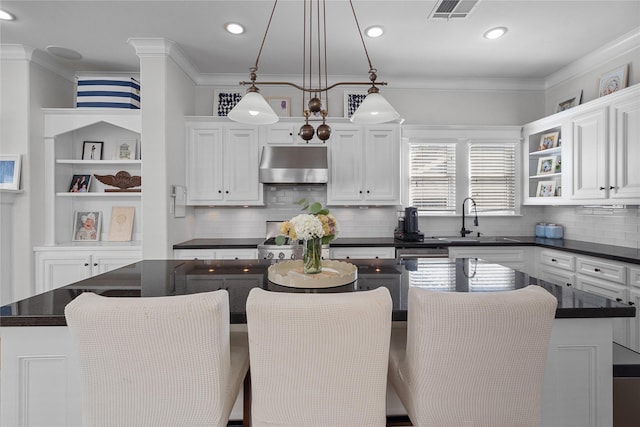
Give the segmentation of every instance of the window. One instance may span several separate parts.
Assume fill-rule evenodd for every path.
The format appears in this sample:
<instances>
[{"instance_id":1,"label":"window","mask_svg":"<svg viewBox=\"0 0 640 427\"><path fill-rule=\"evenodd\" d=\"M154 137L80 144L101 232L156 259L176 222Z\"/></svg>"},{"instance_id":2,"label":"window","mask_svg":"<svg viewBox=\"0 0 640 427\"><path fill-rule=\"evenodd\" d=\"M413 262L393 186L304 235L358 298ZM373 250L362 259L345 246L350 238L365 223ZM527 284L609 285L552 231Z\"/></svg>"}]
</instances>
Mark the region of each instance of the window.
<instances>
[{"instance_id":1,"label":"window","mask_svg":"<svg viewBox=\"0 0 640 427\"><path fill-rule=\"evenodd\" d=\"M456 194L456 143L410 143L410 205L416 207L421 211L455 214Z\"/></svg>"},{"instance_id":2,"label":"window","mask_svg":"<svg viewBox=\"0 0 640 427\"><path fill-rule=\"evenodd\" d=\"M511 215L515 214L516 184L515 165L516 153L514 144L469 143L469 194L476 202L478 213L482 212L496 214Z\"/></svg>"},{"instance_id":3,"label":"window","mask_svg":"<svg viewBox=\"0 0 640 427\"><path fill-rule=\"evenodd\" d=\"M498 140L484 139L480 141L467 138L457 140L447 139L443 141L431 140L409 140L409 163L408 172L409 183L408 202L410 206L417 207L421 215L461 215L462 202L467 196L475 199L477 212L481 215L514 215L518 213L516 203L518 196L517 160L518 153L517 142L513 140ZM467 203L468 214L473 214L473 204Z\"/></svg>"}]
</instances>

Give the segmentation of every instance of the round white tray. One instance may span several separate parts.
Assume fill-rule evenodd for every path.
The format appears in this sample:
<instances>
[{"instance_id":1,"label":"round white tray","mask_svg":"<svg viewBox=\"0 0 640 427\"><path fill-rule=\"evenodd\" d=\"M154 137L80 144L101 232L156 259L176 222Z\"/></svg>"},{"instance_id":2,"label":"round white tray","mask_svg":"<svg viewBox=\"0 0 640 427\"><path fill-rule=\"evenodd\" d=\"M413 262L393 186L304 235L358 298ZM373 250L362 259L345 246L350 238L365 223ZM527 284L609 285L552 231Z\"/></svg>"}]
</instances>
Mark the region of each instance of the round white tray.
<instances>
[{"instance_id":1,"label":"round white tray","mask_svg":"<svg viewBox=\"0 0 640 427\"><path fill-rule=\"evenodd\" d=\"M271 265L268 269L268 279L272 282L284 286L300 288L325 288L341 286L354 282L357 278L357 267L352 264L340 261L332 260L322 260L322 272L315 274L303 274L303 260L293 260L291 261L284 261Z\"/></svg>"}]
</instances>

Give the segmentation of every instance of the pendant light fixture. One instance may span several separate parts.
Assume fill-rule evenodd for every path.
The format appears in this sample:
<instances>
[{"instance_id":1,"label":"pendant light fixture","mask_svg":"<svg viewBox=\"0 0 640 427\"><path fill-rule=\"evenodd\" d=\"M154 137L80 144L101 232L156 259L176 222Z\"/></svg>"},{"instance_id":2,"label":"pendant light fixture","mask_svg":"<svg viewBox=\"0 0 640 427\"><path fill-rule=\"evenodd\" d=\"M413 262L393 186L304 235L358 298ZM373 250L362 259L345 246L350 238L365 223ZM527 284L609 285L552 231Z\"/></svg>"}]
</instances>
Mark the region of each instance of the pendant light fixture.
<instances>
[{"instance_id":1,"label":"pendant light fixture","mask_svg":"<svg viewBox=\"0 0 640 427\"><path fill-rule=\"evenodd\" d=\"M328 86L326 31L326 0L304 0L303 49L303 79L302 86L291 82L257 81L258 64L278 2L275 0L254 66L250 68L250 82L242 81L240 85L251 85L245 95L228 114L229 119L246 124L269 124L277 122L279 118L259 92L257 85L288 85L302 91L302 104L308 106L303 112L305 122L300 129L299 134L302 139L308 141L315 135L322 141L326 141L331 136L331 128L326 122L328 110L323 107L322 97L327 104L328 90L341 85L370 85L367 96L351 117L352 123L373 124L386 122L399 118L397 111L380 95L378 86L384 86L388 83L377 81L377 70L372 66L352 1L349 2L369 67L369 82L339 82ZM309 117L321 117L322 123L315 130L309 122Z\"/></svg>"}]
</instances>

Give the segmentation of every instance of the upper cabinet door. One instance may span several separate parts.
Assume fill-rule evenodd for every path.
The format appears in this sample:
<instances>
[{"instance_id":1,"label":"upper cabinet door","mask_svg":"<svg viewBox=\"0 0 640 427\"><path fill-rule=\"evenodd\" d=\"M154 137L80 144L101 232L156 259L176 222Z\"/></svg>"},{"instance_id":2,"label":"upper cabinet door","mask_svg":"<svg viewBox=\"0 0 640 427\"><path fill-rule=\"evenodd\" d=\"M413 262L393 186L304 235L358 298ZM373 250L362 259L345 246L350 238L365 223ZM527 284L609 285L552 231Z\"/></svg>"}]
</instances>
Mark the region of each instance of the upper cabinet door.
<instances>
[{"instance_id":1,"label":"upper cabinet door","mask_svg":"<svg viewBox=\"0 0 640 427\"><path fill-rule=\"evenodd\" d=\"M207 126L205 123L187 127L187 204L204 204L223 200L223 129L219 126Z\"/></svg>"},{"instance_id":2,"label":"upper cabinet door","mask_svg":"<svg viewBox=\"0 0 640 427\"><path fill-rule=\"evenodd\" d=\"M365 198L371 202L390 202L394 204L398 203L400 198L400 173L399 169L400 155L399 135L397 126L373 127L366 130L363 144L364 154L364 186Z\"/></svg>"},{"instance_id":3,"label":"upper cabinet door","mask_svg":"<svg viewBox=\"0 0 640 427\"><path fill-rule=\"evenodd\" d=\"M359 203L362 199L363 194L362 171L363 164L362 141L362 133L359 128L348 129L334 128L333 133L327 144L329 144L329 161L330 173L327 191L327 204L336 204Z\"/></svg>"},{"instance_id":4,"label":"upper cabinet door","mask_svg":"<svg viewBox=\"0 0 640 427\"><path fill-rule=\"evenodd\" d=\"M610 162L611 168L609 197L613 199L637 199L631 204L640 204L640 168L638 164L640 157L640 99L637 94L633 94L613 104L611 108L611 128L612 137L610 143Z\"/></svg>"},{"instance_id":5,"label":"upper cabinet door","mask_svg":"<svg viewBox=\"0 0 640 427\"><path fill-rule=\"evenodd\" d=\"M260 151L257 128L249 126L245 127L231 126L226 131L224 149L224 197L226 201L254 203L262 200L262 185L259 181L259 161Z\"/></svg>"},{"instance_id":6,"label":"upper cabinet door","mask_svg":"<svg viewBox=\"0 0 640 427\"><path fill-rule=\"evenodd\" d=\"M601 107L572 118L572 131L573 177L571 198L576 199L602 199L608 197L608 120L608 107Z\"/></svg>"}]
</instances>

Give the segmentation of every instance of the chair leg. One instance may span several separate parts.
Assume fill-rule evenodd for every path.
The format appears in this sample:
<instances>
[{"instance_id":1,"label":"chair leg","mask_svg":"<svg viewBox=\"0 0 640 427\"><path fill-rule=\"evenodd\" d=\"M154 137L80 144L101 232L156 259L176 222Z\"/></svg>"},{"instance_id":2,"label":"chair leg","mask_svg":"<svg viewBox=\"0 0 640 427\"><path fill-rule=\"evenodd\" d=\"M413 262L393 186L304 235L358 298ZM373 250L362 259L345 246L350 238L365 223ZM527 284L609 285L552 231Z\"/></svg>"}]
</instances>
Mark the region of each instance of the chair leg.
<instances>
[{"instance_id":1,"label":"chair leg","mask_svg":"<svg viewBox=\"0 0 640 427\"><path fill-rule=\"evenodd\" d=\"M244 380L243 387L243 427L251 427L251 401L252 397L251 390L251 381L250 370L248 370Z\"/></svg>"}]
</instances>

